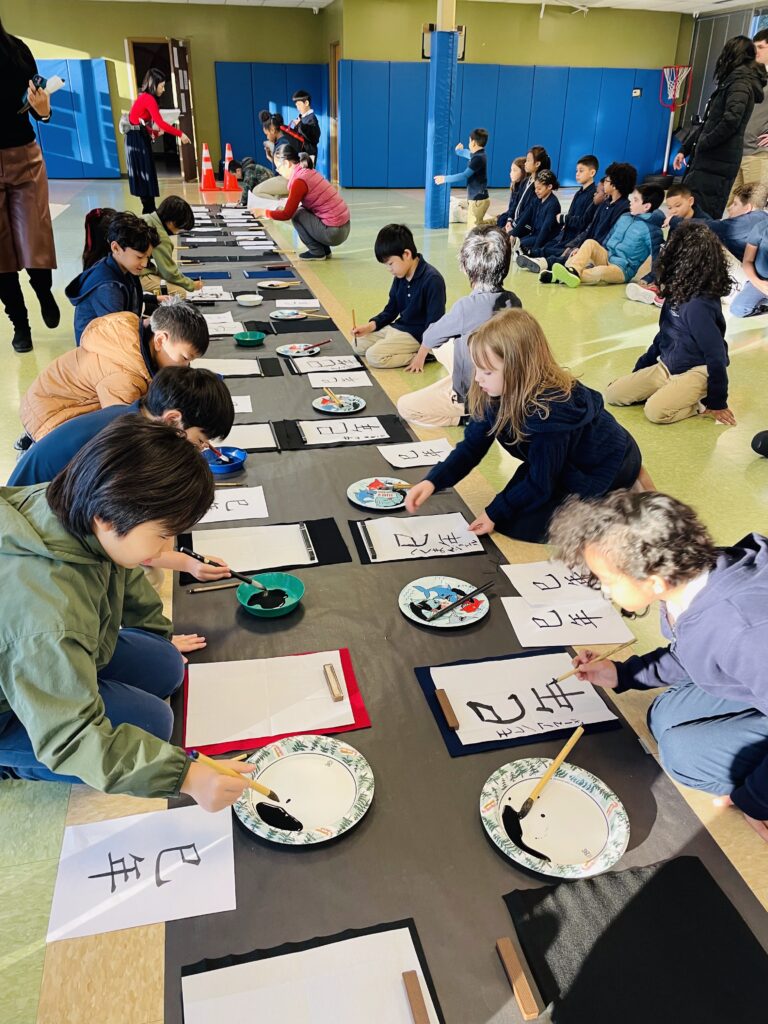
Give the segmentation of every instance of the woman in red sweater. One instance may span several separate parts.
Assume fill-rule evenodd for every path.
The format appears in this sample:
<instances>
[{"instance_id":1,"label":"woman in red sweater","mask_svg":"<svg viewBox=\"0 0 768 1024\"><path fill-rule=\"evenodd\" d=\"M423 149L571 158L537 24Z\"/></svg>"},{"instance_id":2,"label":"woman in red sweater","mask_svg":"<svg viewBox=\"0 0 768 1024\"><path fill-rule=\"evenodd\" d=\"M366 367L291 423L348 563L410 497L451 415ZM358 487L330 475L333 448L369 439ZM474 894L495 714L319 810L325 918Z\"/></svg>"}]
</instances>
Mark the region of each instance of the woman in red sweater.
<instances>
[{"instance_id":1,"label":"woman in red sweater","mask_svg":"<svg viewBox=\"0 0 768 1024\"><path fill-rule=\"evenodd\" d=\"M299 154L293 146L287 145L275 153L276 171L288 181L288 198L283 210L254 210L255 215L281 221L291 220L299 236L308 249L299 256L305 260L323 261L330 256L332 247L340 245L347 239L350 229L350 213L348 207L335 188L317 171L303 163Z\"/></svg>"},{"instance_id":2,"label":"woman in red sweater","mask_svg":"<svg viewBox=\"0 0 768 1024\"><path fill-rule=\"evenodd\" d=\"M161 116L157 100L163 95L166 86L165 75L160 69L151 68L144 77L139 95L133 104L128 115L129 127L125 136L127 169L131 194L142 200L142 213L154 212L156 208L155 200L160 194L152 150L152 142L165 132L179 138L183 144L189 144L190 140L187 135L166 122Z\"/></svg>"}]
</instances>

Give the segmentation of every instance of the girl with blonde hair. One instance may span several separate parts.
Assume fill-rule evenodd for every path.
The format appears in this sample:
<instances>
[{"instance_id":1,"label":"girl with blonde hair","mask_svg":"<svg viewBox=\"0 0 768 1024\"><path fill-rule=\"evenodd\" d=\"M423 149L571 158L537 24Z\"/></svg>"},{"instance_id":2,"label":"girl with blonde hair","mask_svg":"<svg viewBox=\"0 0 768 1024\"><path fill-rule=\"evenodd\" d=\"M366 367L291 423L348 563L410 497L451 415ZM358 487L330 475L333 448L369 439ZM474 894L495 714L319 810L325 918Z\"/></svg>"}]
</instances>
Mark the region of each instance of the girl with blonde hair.
<instances>
[{"instance_id":1,"label":"girl with blonde hair","mask_svg":"<svg viewBox=\"0 0 768 1024\"><path fill-rule=\"evenodd\" d=\"M631 435L605 410L601 394L582 384L556 361L539 323L523 309L509 309L498 313L469 337L469 349L476 373L468 397L470 420L463 440L445 461L434 467L425 479L411 489L405 507L415 513L435 491L455 485L480 463L495 440L521 463L508 484L469 528L479 536L496 530L518 540L541 542L546 539L549 522L555 510L570 494L593 498L621 488L632 488L642 471L640 450Z\"/></svg>"}]
</instances>

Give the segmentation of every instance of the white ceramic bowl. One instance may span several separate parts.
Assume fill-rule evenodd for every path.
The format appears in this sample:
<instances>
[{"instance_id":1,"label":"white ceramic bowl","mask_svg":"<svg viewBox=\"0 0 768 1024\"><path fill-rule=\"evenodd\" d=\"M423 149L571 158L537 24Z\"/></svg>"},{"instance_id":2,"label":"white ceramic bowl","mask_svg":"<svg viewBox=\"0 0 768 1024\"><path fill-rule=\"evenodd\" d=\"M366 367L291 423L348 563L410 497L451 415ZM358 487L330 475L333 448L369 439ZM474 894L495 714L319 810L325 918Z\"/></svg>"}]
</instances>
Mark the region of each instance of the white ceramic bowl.
<instances>
[{"instance_id":1,"label":"white ceramic bowl","mask_svg":"<svg viewBox=\"0 0 768 1024\"><path fill-rule=\"evenodd\" d=\"M263 301L263 296L260 294L245 294L237 297L236 302L242 306L249 307L254 307L260 305Z\"/></svg>"}]
</instances>

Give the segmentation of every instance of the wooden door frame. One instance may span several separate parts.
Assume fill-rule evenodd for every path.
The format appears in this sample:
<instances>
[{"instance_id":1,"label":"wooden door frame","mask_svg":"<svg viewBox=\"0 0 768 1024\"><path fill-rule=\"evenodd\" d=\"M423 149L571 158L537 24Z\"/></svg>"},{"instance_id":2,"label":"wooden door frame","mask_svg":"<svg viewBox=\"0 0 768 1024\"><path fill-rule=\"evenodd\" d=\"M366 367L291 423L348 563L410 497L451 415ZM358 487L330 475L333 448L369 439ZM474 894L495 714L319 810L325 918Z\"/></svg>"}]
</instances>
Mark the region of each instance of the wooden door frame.
<instances>
[{"instance_id":1,"label":"wooden door frame","mask_svg":"<svg viewBox=\"0 0 768 1024\"><path fill-rule=\"evenodd\" d=\"M330 179L334 184L338 184L339 176L338 128L339 91L338 86L339 81L338 68L339 62L342 58L341 40L331 41L329 48L329 115L328 119L329 127L329 161Z\"/></svg>"}]
</instances>

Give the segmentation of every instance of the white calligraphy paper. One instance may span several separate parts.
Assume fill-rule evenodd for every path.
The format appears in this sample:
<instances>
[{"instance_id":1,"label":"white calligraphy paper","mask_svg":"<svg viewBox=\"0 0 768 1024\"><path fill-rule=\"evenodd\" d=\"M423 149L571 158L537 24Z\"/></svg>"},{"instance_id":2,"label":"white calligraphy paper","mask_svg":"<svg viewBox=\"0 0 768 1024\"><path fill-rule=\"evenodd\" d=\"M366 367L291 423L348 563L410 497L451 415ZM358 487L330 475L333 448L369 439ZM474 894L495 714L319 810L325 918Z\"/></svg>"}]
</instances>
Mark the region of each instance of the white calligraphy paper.
<instances>
[{"instance_id":1,"label":"white calligraphy paper","mask_svg":"<svg viewBox=\"0 0 768 1024\"><path fill-rule=\"evenodd\" d=\"M621 643L633 640L633 635L620 615L610 603L605 601L599 604L594 602L559 604L532 606L519 597L503 597L502 602L521 646L528 647Z\"/></svg>"},{"instance_id":2,"label":"white calligraphy paper","mask_svg":"<svg viewBox=\"0 0 768 1024\"><path fill-rule=\"evenodd\" d=\"M211 359L203 358L193 360L191 365L196 368L205 368L223 377L234 376L263 376L258 360L254 358L234 359Z\"/></svg>"},{"instance_id":3,"label":"white calligraphy paper","mask_svg":"<svg viewBox=\"0 0 768 1024\"><path fill-rule=\"evenodd\" d=\"M613 721L617 718L609 709L591 684L573 677L558 684L557 678L572 670L571 658L563 652L522 658L497 660L431 668L430 674L436 688L445 690L459 723L457 735L462 744L469 745L527 736L534 737L583 724Z\"/></svg>"},{"instance_id":4,"label":"white calligraphy paper","mask_svg":"<svg viewBox=\"0 0 768 1024\"><path fill-rule=\"evenodd\" d=\"M307 655L190 665L185 720L185 747L202 747L241 740L271 737L287 733L309 732L352 724L354 720L339 651L324 651ZM334 702L322 667L332 663L345 699Z\"/></svg>"},{"instance_id":5,"label":"white calligraphy paper","mask_svg":"<svg viewBox=\"0 0 768 1024\"><path fill-rule=\"evenodd\" d=\"M332 356L300 357L293 360L294 367L301 374L313 372L336 372L362 369L360 361L355 355L344 355L342 356Z\"/></svg>"},{"instance_id":6,"label":"white calligraphy paper","mask_svg":"<svg viewBox=\"0 0 768 1024\"><path fill-rule=\"evenodd\" d=\"M225 440L227 445L242 448L247 450L253 449L275 450L279 447L270 423L261 423L249 424L234 424Z\"/></svg>"},{"instance_id":7,"label":"white calligraphy paper","mask_svg":"<svg viewBox=\"0 0 768 1024\"><path fill-rule=\"evenodd\" d=\"M311 373L307 374L310 387L320 389L327 387L334 388L340 387L349 388L355 388L372 386L372 379L363 371L357 372L351 371L346 373L342 372Z\"/></svg>"},{"instance_id":8,"label":"white calligraphy paper","mask_svg":"<svg viewBox=\"0 0 768 1024\"><path fill-rule=\"evenodd\" d=\"M295 309L319 309L321 305L317 299L278 299L275 303L276 308Z\"/></svg>"},{"instance_id":9,"label":"white calligraphy paper","mask_svg":"<svg viewBox=\"0 0 768 1024\"><path fill-rule=\"evenodd\" d=\"M208 1024L212 1021L240 1021L253 1019L266 1022L282 1021L299 1024L413 1024L413 1018L403 981L403 972L417 972L429 1024L438 1024L438 1017L408 928L398 928L328 943L309 949L183 977L182 986L185 1024Z\"/></svg>"},{"instance_id":10,"label":"white calligraphy paper","mask_svg":"<svg viewBox=\"0 0 768 1024\"><path fill-rule=\"evenodd\" d=\"M305 529L302 532L302 524L287 524L252 527L231 527L226 529L197 531L192 533L193 549L205 551L222 559L231 567L243 572L255 573L282 567L316 564L318 560Z\"/></svg>"},{"instance_id":11,"label":"white calligraphy paper","mask_svg":"<svg viewBox=\"0 0 768 1024\"><path fill-rule=\"evenodd\" d=\"M467 521L462 513L402 517L393 517L367 520L357 524L372 562L380 562L479 553L484 550L478 537L469 531Z\"/></svg>"},{"instance_id":12,"label":"white calligraphy paper","mask_svg":"<svg viewBox=\"0 0 768 1024\"><path fill-rule=\"evenodd\" d=\"M196 805L71 826L65 830L46 941L50 942L229 910L236 908L231 809L210 813Z\"/></svg>"},{"instance_id":13,"label":"white calligraphy paper","mask_svg":"<svg viewBox=\"0 0 768 1024\"><path fill-rule=\"evenodd\" d=\"M234 521L256 518L268 518L268 510L262 486L248 487L220 489L216 491L214 502L206 514L199 520L199 524Z\"/></svg>"},{"instance_id":14,"label":"white calligraphy paper","mask_svg":"<svg viewBox=\"0 0 768 1024\"><path fill-rule=\"evenodd\" d=\"M570 569L562 562L555 560L537 562L502 565L501 569L509 579L521 597L529 604L535 606L547 605L554 602L558 605L569 603L604 603L601 592L588 586L587 578Z\"/></svg>"},{"instance_id":15,"label":"white calligraphy paper","mask_svg":"<svg viewBox=\"0 0 768 1024\"><path fill-rule=\"evenodd\" d=\"M248 210L259 209L274 211L283 209L286 201L285 199L261 195L256 195L251 191L248 196Z\"/></svg>"},{"instance_id":16,"label":"white calligraphy paper","mask_svg":"<svg viewBox=\"0 0 768 1024\"><path fill-rule=\"evenodd\" d=\"M197 291L187 295L187 300L192 302L213 301L233 301L233 293L227 292L220 286L212 285L214 286L205 286Z\"/></svg>"},{"instance_id":17,"label":"white calligraphy paper","mask_svg":"<svg viewBox=\"0 0 768 1024\"><path fill-rule=\"evenodd\" d=\"M247 395L233 395L232 398L235 414L252 413L252 401L251 396Z\"/></svg>"},{"instance_id":18,"label":"white calligraphy paper","mask_svg":"<svg viewBox=\"0 0 768 1024\"><path fill-rule=\"evenodd\" d=\"M386 438L390 435L377 417L363 417L354 419L304 420L297 423L307 445L347 443L353 444L376 439Z\"/></svg>"},{"instance_id":19,"label":"white calligraphy paper","mask_svg":"<svg viewBox=\"0 0 768 1024\"><path fill-rule=\"evenodd\" d=\"M400 468L406 468L410 466L422 466L435 465L441 462L450 454L453 448L446 438L440 438L433 441L424 441L383 446L378 446L378 450L393 467Z\"/></svg>"},{"instance_id":20,"label":"white calligraphy paper","mask_svg":"<svg viewBox=\"0 0 768 1024\"><path fill-rule=\"evenodd\" d=\"M213 324L209 325L209 332L211 336L232 336L244 331L244 325L240 322L232 321L219 321Z\"/></svg>"}]
</instances>

